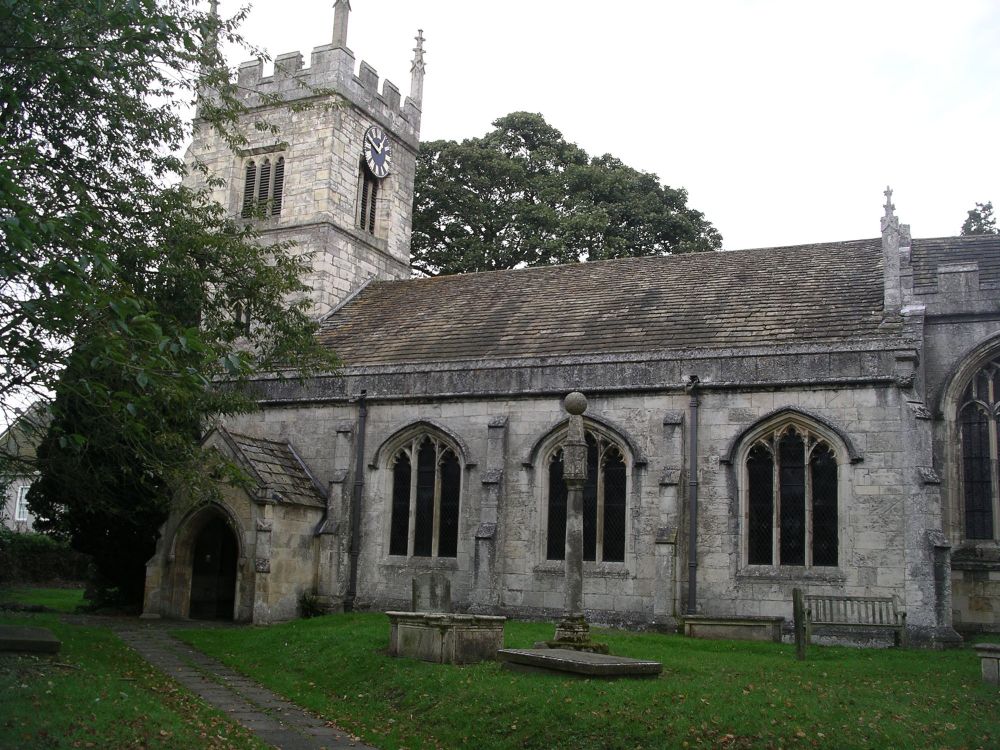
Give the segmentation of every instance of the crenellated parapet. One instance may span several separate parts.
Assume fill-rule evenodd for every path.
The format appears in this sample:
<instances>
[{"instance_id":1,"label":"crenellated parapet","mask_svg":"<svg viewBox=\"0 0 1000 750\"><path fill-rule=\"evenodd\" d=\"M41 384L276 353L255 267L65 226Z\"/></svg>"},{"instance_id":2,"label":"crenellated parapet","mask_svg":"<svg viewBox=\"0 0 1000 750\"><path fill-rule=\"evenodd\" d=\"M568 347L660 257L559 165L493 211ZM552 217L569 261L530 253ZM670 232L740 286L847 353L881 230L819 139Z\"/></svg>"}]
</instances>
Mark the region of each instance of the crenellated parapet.
<instances>
[{"instance_id":1,"label":"crenellated parapet","mask_svg":"<svg viewBox=\"0 0 1000 750\"><path fill-rule=\"evenodd\" d=\"M186 155L191 164L199 163L220 179L209 186L212 198L238 219L253 224L267 242L292 242L309 265L302 282L308 287L312 314L324 315L371 278L400 279L410 276L409 253L424 70L422 34L418 34L409 96L404 97L392 81L382 80L369 62L357 61L346 40L352 0L336 0L332 40L307 54L292 52L276 56L272 74L264 76L264 62L259 59L241 64L236 75L236 95L247 110L238 122L246 141L237 149L210 125L196 120L195 135ZM369 150L367 137L379 130L387 136L375 152ZM203 170L191 169L188 181L192 186L205 187ZM373 153L382 154L382 170L374 172L368 157Z\"/></svg>"},{"instance_id":2,"label":"crenellated parapet","mask_svg":"<svg viewBox=\"0 0 1000 750\"><path fill-rule=\"evenodd\" d=\"M414 149L418 148L421 113L419 103L410 97L402 98L399 88L387 79L381 82L376 69L362 60L356 71L354 54L344 46L329 44L312 49L309 67L304 67L304 55L299 52L286 53L275 57L274 72L271 76L263 76L263 61L259 59L243 63L239 66L237 82L242 103L251 109L308 100L332 94L341 96L350 104L367 113L398 138Z\"/></svg>"}]
</instances>

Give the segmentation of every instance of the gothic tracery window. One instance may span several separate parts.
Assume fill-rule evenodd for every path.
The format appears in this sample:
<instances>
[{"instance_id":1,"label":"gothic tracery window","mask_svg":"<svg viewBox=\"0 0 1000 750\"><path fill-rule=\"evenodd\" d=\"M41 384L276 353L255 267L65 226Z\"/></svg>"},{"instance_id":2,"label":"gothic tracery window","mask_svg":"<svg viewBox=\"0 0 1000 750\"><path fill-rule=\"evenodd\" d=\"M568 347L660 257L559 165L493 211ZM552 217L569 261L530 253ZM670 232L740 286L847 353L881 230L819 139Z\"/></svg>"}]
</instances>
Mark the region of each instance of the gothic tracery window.
<instances>
[{"instance_id":1,"label":"gothic tracery window","mask_svg":"<svg viewBox=\"0 0 1000 750\"><path fill-rule=\"evenodd\" d=\"M828 443L802 426L786 425L754 441L745 458L746 506L744 537L749 565L812 566L836 566L838 562L838 468L835 451Z\"/></svg>"},{"instance_id":2,"label":"gothic tracery window","mask_svg":"<svg viewBox=\"0 0 1000 750\"><path fill-rule=\"evenodd\" d=\"M603 436L588 431L586 435L587 447L587 477L583 492L583 558L589 561L623 562L625 558L627 479L625 455L620 447ZM546 558L550 560L561 560L565 558L567 495L563 472L562 448L551 453L548 464L548 496Z\"/></svg>"},{"instance_id":3,"label":"gothic tracery window","mask_svg":"<svg viewBox=\"0 0 1000 750\"><path fill-rule=\"evenodd\" d=\"M980 369L971 380L963 393L958 410L959 439L961 447L961 480L965 538L987 540L995 538L998 489L998 443L1000 439L998 428L1000 409L1000 360L993 360Z\"/></svg>"},{"instance_id":4,"label":"gothic tracery window","mask_svg":"<svg viewBox=\"0 0 1000 750\"><path fill-rule=\"evenodd\" d=\"M421 434L397 450L391 461L392 477L391 513L389 555L453 558L457 556L461 479L461 467L455 450L443 441L430 435Z\"/></svg>"},{"instance_id":5,"label":"gothic tracery window","mask_svg":"<svg viewBox=\"0 0 1000 750\"><path fill-rule=\"evenodd\" d=\"M249 160L246 164L242 210L241 214L242 218L277 216L281 214L283 199L283 188L285 172L285 159L281 156L270 156L257 160Z\"/></svg>"}]
</instances>

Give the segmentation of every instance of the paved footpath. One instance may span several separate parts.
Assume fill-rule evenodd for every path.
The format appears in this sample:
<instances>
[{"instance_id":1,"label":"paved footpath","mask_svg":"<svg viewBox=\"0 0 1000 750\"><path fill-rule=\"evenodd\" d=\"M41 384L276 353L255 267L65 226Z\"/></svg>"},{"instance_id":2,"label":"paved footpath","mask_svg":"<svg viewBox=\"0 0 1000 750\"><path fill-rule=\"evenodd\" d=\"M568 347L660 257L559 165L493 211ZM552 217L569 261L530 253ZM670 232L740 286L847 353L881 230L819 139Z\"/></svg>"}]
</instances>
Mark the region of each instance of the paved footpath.
<instances>
[{"instance_id":1,"label":"paved footpath","mask_svg":"<svg viewBox=\"0 0 1000 750\"><path fill-rule=\"evenodd\" d=\"M282 750L375 750L299 707L172 636L161 627L127 626L123 623L114 628L121 639L152 665L256 735L264 742Z\"/></svg>"}]
</instances>

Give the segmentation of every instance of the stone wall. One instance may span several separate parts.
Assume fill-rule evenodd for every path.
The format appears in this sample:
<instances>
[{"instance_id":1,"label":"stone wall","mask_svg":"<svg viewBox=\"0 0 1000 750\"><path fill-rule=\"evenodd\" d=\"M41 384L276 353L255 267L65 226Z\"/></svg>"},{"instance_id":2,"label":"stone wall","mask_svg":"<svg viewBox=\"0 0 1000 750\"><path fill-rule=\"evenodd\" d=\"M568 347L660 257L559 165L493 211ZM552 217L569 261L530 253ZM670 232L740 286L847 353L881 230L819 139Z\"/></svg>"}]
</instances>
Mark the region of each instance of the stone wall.
<instances>
[{"instance_id":1,"label":"stone wall","mask_svg":"<svg viewBox=\"0 0 1000 750\"><path fill-rule=\"evenodd\" d=\"M1000 548L995 540L965 540L961 519L963 499L961 483L958 427L956 419L959 398L973 372L982 362L1000 353L1000 295L994 284L982 283L977 262L938 265L935 283L914 287L911 304L924 307L924 361L927 401L934 418L934 467L941 480L944 537L951 546L950 559L951 604L955 628L961 632L1000 631Z\"/></svg>"},{"instance_id":2,"label":"stone wall","mask_svg":"<svg viewBox=\"0 0 1000 750\"><path fill-rule=\"evenodd\" d=\"M298 618L300 600L303 595L317 593L317 563L319 540L316 532L323 515L321 510L305 506L262 504L256 508L255 592L253 622L258 625Z\"/></svg>"},{"instance_id":3,"label":"stone wall","mask_svg":"<svg viewBox=\"0 0 1000 750\"><path fill-rule=\"evenodd\" d=\"M429 569L447 572L458 608L532 616L553 616L562 610L562 564L545 559L544 535L547 474L541 460L564 416L559 399L574 380L591 401L586 415L597 428L617 438L627 454L628 490L626 558L624 563L586 563L584 605L597 621L672 624L686 601L688 397L681 382L660 379L659 374L693 370L692 363L649 361L601 363L513 363L505 369L482 366L420 373L420 383L443 396L400 395L419 376L405 368L345 372L339 380L315 380L299 386L261 384L267 408L231 423L234 431L290 441L321 481L341 485L344 499L353 469L348 460L358 408L348 401L348 392L366 386L368 402L358 604L386 609L404 607L409 600L411 576ZM909 436L927 428L910 407L912 395L895 382L893 352L811 352L818 367L781 371L782 383L751 386L728 378L731 359L699 359L704 376L700 394L698 467L699 495L698 612L713 615L791 615L791 589L797 585L819 593L898 596L913 625L930 633L945 625L935 607L933 545L924 532L941 524L937 493L919 481L919 468L931 460ZM836 569L747 566L744 561L738 462L731 463L740 436L759 421L786 409L832 434L840 465L840 564ZM458 556L454 559L400 558L387 555L392 481L381 445L417 421L452 438L461 448L464 468ZM632 389L607 387L604 369L630 367ZM778 352L754 360L744 357L739 366L744 373L770 372ZM832 358L846 363L853 357L860 364L849 381L827 368ZM346 591L346 557L341 556L338 591ZM509 385L519 378L519 364L526 373L520 393ZM920 533L907 533L910 522Z\"/></svg>"}]
</instances>

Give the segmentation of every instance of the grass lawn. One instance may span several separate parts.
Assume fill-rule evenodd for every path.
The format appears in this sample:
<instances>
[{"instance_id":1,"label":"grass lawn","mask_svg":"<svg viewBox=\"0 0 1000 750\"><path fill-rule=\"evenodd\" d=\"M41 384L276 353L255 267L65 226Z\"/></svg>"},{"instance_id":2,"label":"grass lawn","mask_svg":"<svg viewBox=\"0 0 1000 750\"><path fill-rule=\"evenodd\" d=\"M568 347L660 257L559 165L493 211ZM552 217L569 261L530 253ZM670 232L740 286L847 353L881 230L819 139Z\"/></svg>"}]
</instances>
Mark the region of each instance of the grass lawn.
<instances>
[{"instance_id":1,"label":"grass lawn","mask_svg":"<svg viewBox=\"0 0 1000 750\"><path fill-rule=\"evenodd\" d=\"M20 588L16 589L0 589L0 602L40 605L62 612L74 612L76 608L84 603L84 589L80 588Z\"/></svg>"},{"instance_id":2,"label":"grass lawn","mask_svg":"<svg viewBox=\"0 0 1000 750\"><path fill-rule=\"evenodd\" d=\"M114 748L226 749L265 748L252 735L228 721L223 714L210 708L145 663L106 628L84 627L62 623L56 614L0 614L0 624L50 628L62 641L62 651L53 657L0 653L0 748ZM28 589L21 594L22 602L74 608L76 600L63 593L61 597L44 593L36 596ZM0 599L10 601L6 591Z\"/></svg>"},{"instance_id":3,"label":"grass lawn","mask_svg":"<svg viewBox=\"0 0 1000 750\"><path fill-rule=\"evenodd\" d=\"M605 682L506 672L494 662L467 667L443 666L387 657L389 625L382 614L349 614L299 621L273 627L180 632L180 637L381 748L548 748L799 747L852 748L1000 748L1000 691L981 683L977 656L969 649L941 652L812 647L807 662L796 662L793 647L760 643L692 640L683 637L610 631L599 633L617 654L662 660L665 673L657 680ZM506 637L508 647L525 647L552 634L552 624L507 622Z\"/></svg>"}]
</instances>

